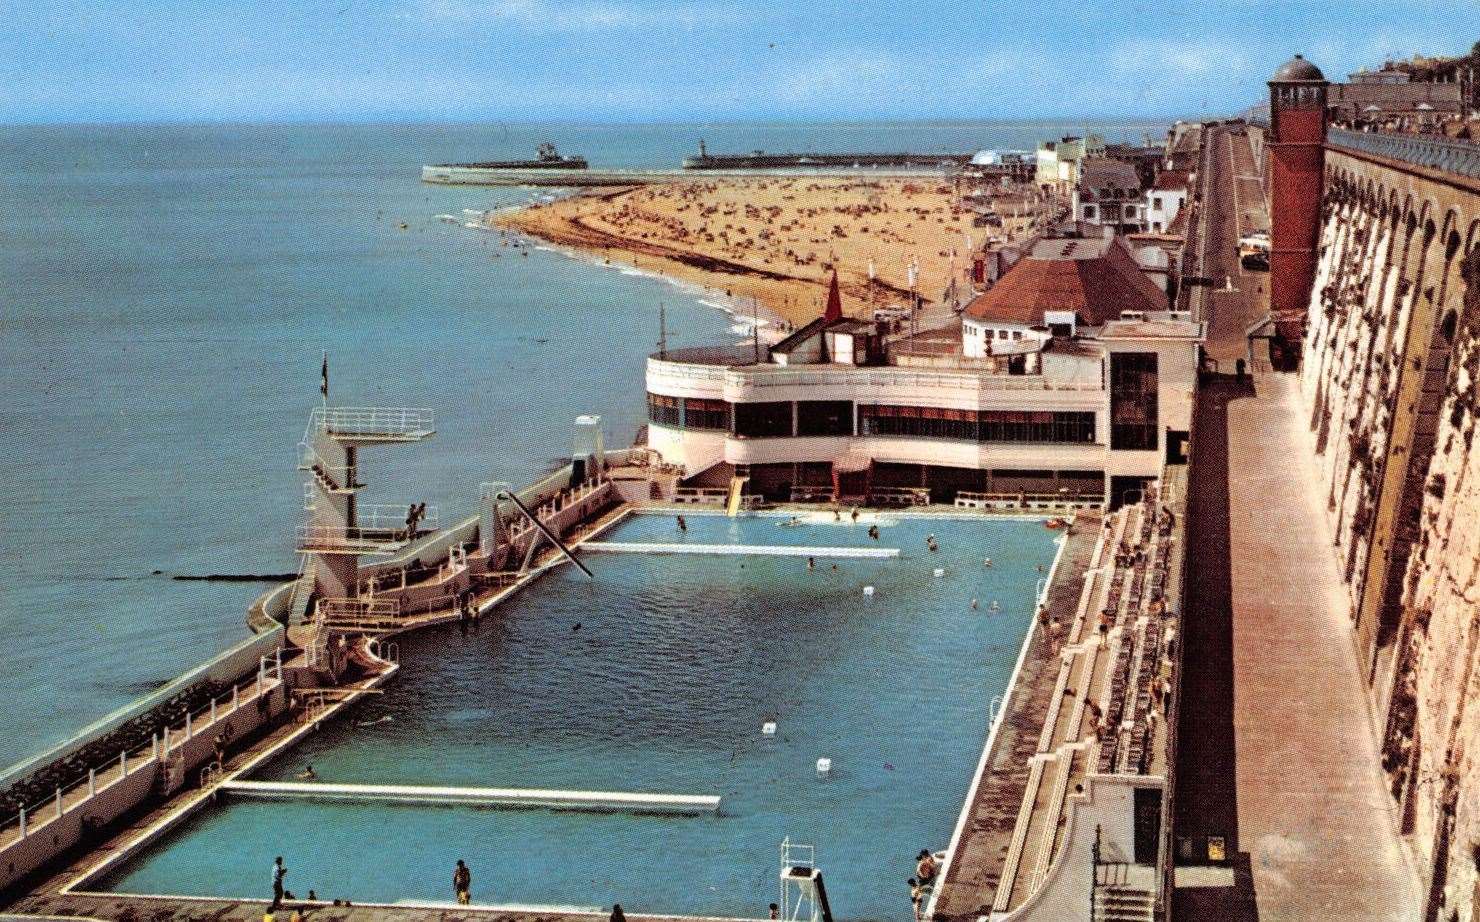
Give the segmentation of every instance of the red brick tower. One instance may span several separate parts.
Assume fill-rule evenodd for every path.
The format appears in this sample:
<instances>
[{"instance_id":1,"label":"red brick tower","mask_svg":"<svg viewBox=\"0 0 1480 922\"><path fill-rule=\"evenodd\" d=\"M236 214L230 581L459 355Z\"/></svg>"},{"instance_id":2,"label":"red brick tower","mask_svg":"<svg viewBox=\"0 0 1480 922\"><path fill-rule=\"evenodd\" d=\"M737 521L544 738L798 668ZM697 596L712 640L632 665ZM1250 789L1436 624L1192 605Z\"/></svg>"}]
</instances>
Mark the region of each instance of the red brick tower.
<instances>
[{"instance_id":1,"label":"red brick tower","mask_svg":"<svg viewBox=\"0 0 1480 922\"><path fill-rule=\"evenodd\" d=\"M1328 84L1320 70L1298 54L1276 71L1270 80L1271 132L1266 145L1270 171L1271 215L1271 311L1287 361L1293 361L1298 355L1316 267L1323 179L1324 149L1327 128L1326 101Z\"/></svg>"}]
</instances>

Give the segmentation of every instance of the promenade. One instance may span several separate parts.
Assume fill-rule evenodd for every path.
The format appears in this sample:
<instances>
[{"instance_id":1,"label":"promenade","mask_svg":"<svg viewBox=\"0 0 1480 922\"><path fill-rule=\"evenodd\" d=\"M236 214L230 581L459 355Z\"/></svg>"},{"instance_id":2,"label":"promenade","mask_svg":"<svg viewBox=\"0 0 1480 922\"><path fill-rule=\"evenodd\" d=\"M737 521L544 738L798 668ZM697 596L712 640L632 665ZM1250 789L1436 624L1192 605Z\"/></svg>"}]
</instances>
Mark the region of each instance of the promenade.
<instances>
[{"instance_id":1,"label":"promenade","mask_svg":"<svg viewBox=\"0 0 1480 922\"><path fill-rule=\"evenodd\" d=\"M1226 920L1412 920L1420 917L1422 901L1379 764L1367 694L1356 662L1350 607L1335 556L1297 381L1293 375L1260 374L1239 383L1228 372L1245 351L1244 329L1267 311L1266 273L1242 271L1235 250L1237 236L1264 223L1264 203L1245 138L1223 129L1211 132L1207 202L1210 214L1206 274L1234 279L1233 291L1210 290L1208 353L1225 373L1204 383L1199 396L1189 494L1188 542L1193 558L1188 577L1175 837L1192 855L1180 854L1174 916ZM1210 837L1223 839L1229 863L1219 868L1206 867Z\"/></svg>"}]
</instances>

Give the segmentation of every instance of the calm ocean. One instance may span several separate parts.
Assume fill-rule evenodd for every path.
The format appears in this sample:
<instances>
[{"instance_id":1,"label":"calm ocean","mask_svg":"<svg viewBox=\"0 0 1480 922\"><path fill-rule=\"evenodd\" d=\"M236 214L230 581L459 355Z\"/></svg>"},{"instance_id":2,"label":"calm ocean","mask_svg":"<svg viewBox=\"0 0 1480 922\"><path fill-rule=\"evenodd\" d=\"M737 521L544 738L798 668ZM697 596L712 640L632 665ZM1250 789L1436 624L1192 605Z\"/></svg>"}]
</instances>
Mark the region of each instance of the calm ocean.
<instances>
[{"instance_id":1,"label":"calm ocean","mask_svg":"<svg viewBox=\"0 0 1480 922\"><path fill-rule=\"evenodd\" d=\"M421 447L370 452L364 466L368 501L427 501L451 517L471 509L480 479L528 480L553 466L569 446L572 417L589 411L604 415L609 445L629 444L643 414L643 358L656 340L658 304L666 304L673 345L729 338L731 321L701 294L538 249L521 256L491 234L437 221L435 215L515 205L532 197L528 190L428 186L418 182L421 163L526 157L545 139L600 166L672 167L704 137L709 150L956 150L1033 147L1038 140L1090 129L1118 141L1160 135L1163 125L937 124L582 126L113 126L8 128L0 136L0 420L5 436L0 473L7 494L0 558L0 767L60 740L245 636L244 608L264 586L171 581L168 574L273 573L296 570L291 529L303 513L294 450L318 394L321 349L329 352L333 403L434 408L439 434Z\"/></svg>"}]
</instances>

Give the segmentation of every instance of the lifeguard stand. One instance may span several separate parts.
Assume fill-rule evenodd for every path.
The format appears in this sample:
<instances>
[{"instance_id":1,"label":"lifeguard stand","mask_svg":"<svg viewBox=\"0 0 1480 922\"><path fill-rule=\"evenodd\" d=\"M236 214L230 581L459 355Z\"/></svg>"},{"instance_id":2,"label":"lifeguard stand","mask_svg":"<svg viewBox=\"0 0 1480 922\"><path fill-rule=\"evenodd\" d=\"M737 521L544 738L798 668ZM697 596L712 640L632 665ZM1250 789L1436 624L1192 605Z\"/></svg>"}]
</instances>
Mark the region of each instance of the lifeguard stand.
<instances>
[{"instance_id":1,"label":"lifeguard stand","mask_svg":"<svg viewBox=\"0 0 1480 922\"><path fill-rule=\"evenodd\" d=\"M780 918L786 922L832 922L832 916L821 872L815 865L815 846L790 843L789 836L780 845Z\"/></svg>"}]
</instances>

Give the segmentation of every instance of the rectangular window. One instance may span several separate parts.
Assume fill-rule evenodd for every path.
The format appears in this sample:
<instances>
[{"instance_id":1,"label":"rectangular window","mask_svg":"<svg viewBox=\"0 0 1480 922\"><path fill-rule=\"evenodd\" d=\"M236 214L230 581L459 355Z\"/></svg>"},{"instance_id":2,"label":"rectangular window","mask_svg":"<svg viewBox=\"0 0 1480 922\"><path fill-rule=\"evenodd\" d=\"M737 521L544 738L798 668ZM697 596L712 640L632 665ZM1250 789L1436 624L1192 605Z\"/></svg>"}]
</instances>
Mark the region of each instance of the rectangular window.
<instances>
[{"instance_id":1,"label":"rectangular window","mask_svg":"<svg viewBox=\"0 0 1480 922\"><path fill-rule=\"evenodd\" d=\"M1159 443L1158 402L1157 398L1158 382L1157 353L1114 353L1110 354L1111 450L1157 450Z\"/></svg>"},{"instance_id":2,"label":"rectangular window","mask_svg":"<svg viewBox=\"0 0 1480 922\"><path fill-rule=\"evenodd\" d=\"M791 402L765 402L761 403L736 403L733 408L734 433L739 436L748 437L790 437L793 433L793 408Z\"/></svg>"},{"instance_id":3,"label":"rectangular window","mask_svg":"<svg viewBox=\"0 0 1480 922\"><path fill-rule=\"evenodd\" d=\"M679 427L681 419L679 398L648 393L648 417L651 423L671 427Z\"/></svg>"},{"instance_id":4,"label":"rectangular window","mask_svg":"<svg viewBox=\"0 0 1480 922\"><path fill-rule=\"evenodd\" d=\"M1018 443L1095 443L1095 414L1091 412L1033 411L983 411L871 405L859 407L860 434L868 435L905 436L985 442Z\"/></svg>"},{"instance_id":5,"label":"rectangular window","mask_svg":"<svg viewBox=\"0 0 1480 922\"><path fill-rule=\"evenodd\" d=\"M1154 210L1159 210L1163 209L1163 199L1159 196L1155 196L1157 197L1153 197L1153 204L1152 206Z\"/></svg>"},{"instance_id":6,"label":"rectangular window","mask_svg":"<svg viewBox=\"0 0 1480 922\"><path fill-rule=\"evenodd\" d=\"M729 404L722 400L688 398L684 399L684 417L683 424L684 428L729 431L731 417Z\"/></svg>"},{"instance_id":7,"label":"rectangular window","mask_svg":"<svg viewBox=\"0 0 1480 922\"><path fill-rule=\"evenodd\" d=\"M799 401L797 405L797 435L805 436L853 435L853 405L851 401Z\"/></svg>"},{"instance_id":8,"label":"rectangular window","mask_svg":"<svg viewBox=\"0 0 1480 922\"><path fill-rule=\"evenodd\" d=\"M1084 220L1091 221L1095 220L1096 216L1096 206L1090 205L1085 205L1083 208L1083 216Z\"/></svg>"}]
</instances>

